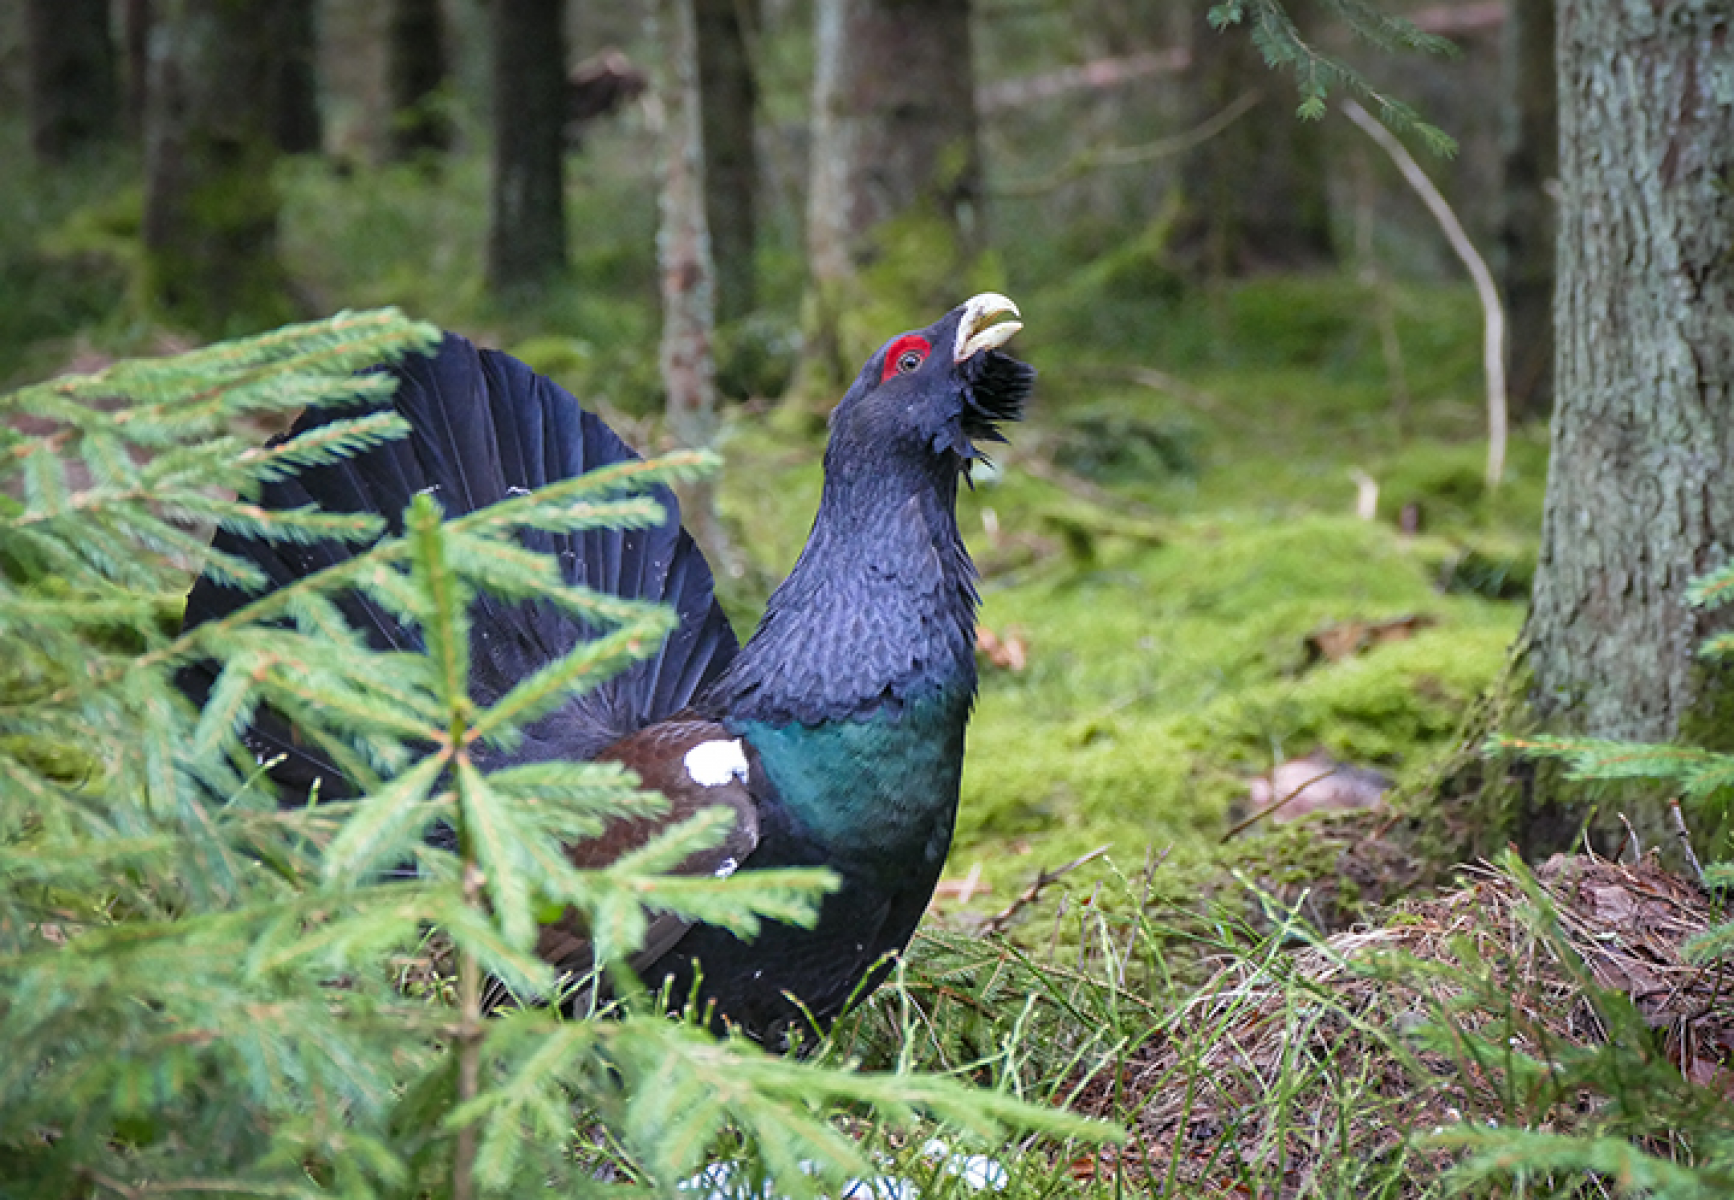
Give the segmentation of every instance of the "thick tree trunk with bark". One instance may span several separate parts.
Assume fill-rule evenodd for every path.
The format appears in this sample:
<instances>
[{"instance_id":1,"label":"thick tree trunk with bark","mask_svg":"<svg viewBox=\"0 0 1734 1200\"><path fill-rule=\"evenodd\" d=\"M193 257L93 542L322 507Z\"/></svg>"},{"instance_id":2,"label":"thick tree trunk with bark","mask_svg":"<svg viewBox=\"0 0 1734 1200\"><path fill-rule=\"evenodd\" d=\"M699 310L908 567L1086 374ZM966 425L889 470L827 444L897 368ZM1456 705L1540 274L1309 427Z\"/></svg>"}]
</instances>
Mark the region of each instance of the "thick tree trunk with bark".
<instances>
[{"instance_id":1,"label":"thick tree trunk with bark","mask_svg":"<svg viewBox=\"0 0 1734 1200\"><path fill-rule=\"evenodd\" d=\"M808 370L812 386L831 385L853 376L853 350L840 327L857 272L885 250L882 234L889 223L915 217L933 220L941 238L923 237L923 265L931 269L937 294L974 252L982 192L968 0L819 0L816 11L816 52L807 236L812 285L808 318Z\"/></svg>"},{"instance_id":2,"label":"thick tree trunk with bark","mask_svg":"<svg viewBox=\"0 0 1734 1200\"><path fill-rule=\"evenodd\" d=\"M716 318L724 324L748 314L755 306L756 191L758 164L755 142L757 86L751 53L758 7L756 0L696 0L698 78L703 126L705 206L716 270Z\"/></svg>"},{"instance_id":3,"label":"thick tree trunk with bark","mask_svg":"<svg viewBox=\"0 0 1734 1200\"><path fill-rule=\"evenodd\" d=\"M317 66L319 56L316 0L274 0L281 10L279 16L283 37L276 54L277 69L276 94L277 113L275 126L278 148L286 153L317 153L322 147L323 129L319 105Z\"/></svg>"},{"instance_id":4,"label":"thick tree trunk with bark","mask_svg":"<svg viewBox=\"0 0 1734 1200\"><path fill-rule=\"evenodd\" d=\"M294 315L277 249L278 197L272 183L277 115L275 69L284 39L283 9L267 0L182 0L162 7L152 31L150 102L147 124L147 180L143 233L152 295L173 318L213 334L277 323Z\"/></svg>"},{"instance_id":5,"label":"thick tree trunk with bark","mask_svg":"<svg viewBox=\"0 0 1734 1200\"><path fill-rule=\"evenodd\" d=\"M1555 202L1548 192L1558 174L1557 76L1555 68L1555 0L1510 0L1504 31L1504 123L1502 153L1502 200L1499 230L1501 287L1508 317L1507 373L1512 414L1519 421L1546 421L1552 409L1554 342L1553 325L1555 238Z\"/></svg>"},{"instance_id":6,"label":"thick tree trunk with bark","mask_svg":"<svg viewBox=\"0 0 1734 1200\"><path fill-rule=\"evenodd\" d=\"M449 67L439 0L391 0L387 45L387 71L391 113L388 143L390 156L401 161L428 152L442 152L450 146L451 134L450 122L440 105L440 92L447 80Z\"/></svg>"},{"instance_id":7,"label":"thick tree trunk with bark","mask_svg":"<svg viewBox=\"0 0 1734 1200\"><path fill-rule=\"evenodd\" d=\"M31 149L40 161L58 162L88 145L113 137L119 112L114 48L110 32L108 0L28 0L25 16Z\"/></svg>"},{"instance_id":8,"label":"thick tree trunk with bark","mask_svg":"<svg viewBox=\"0 0 1734 1200\"><path fill-rule=\"evenodd\" d=\"M1213 30L1205 17L1211 5L1198 3L1193 23L1190 80L1194 125L1200 127L1229 117L1228 123L1189 154L1183 168L1182 192L1186 206L1173 238L1177 257L1197 276L1214 280L1266 271L1303 269L1328 265L1335 260L1330 228L1323 125L1296 118L1294 92L1286 76L1268 68L1244 26ZM1236 118L1231 114L1248 103L1252 105Z\"/></svg>"},{"instance_id":9,"label":"thick tree trunk with bark","mask_svg":"<svg viewBox=\"0 0 1734 1200\"><path fill-rule=\"evenodd\" d=\"M493 173L487 271L489 283L497 291L509 291L534 285L564 270L566 255L562 134L566 81L563 28L564 0L494 0L491 13L493 40Z\"/></svg>"},{"instance_id":10,"label":"thick tree trunk with bark","mask_svg":"<svg viewBox=\"0 0 1734 1200\"><path fill-rule=\"evenodd\" d=\"M1726 5L1627 5L1611 0L1580 0L1558 9L1561 131L1557 400L1541 556L1529 629L1535 705L1542 716L1579 735L1653 740L1705 731L1727 742L1731 680L1705 669L1694 653L1707 632L1727 625L1686 605L1688 581L1727 560L1734 546L1734 194L1734 95L1726 85L1734 43ZM1569 837L1571 814L1528 814L1528 843L1537 850L1562 828Z\"/></svg>"}]
</instances>

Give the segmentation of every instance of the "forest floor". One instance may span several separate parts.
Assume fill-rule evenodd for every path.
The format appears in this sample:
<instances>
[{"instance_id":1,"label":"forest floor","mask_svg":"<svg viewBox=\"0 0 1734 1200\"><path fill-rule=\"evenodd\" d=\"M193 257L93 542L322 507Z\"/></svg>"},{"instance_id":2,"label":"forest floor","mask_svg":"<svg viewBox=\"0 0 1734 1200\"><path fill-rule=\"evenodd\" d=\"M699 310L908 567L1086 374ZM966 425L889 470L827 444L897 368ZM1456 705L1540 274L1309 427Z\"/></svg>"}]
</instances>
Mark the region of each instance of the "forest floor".
<instances>
[{"instance_id":1,"label":"forest floor","mask_svg":"<svg viewBox=\"0 0 1734 1200\"><path fill-rule=\"evenodd\" d=\"M1364 802L1384 784L1413 785L1449 747L1466 706L1498 673L1521 622L1537 548L1546 448L1541 432L1518 431L1498 490L1487 491L1479 313L1468 287L1430 283L1367 284L1347 274L1260 280L1201 291L1178 288L1153 237L1125 238L1061 271L1063 233L1008 253L960 290L1003 289L1022 305L1027 325L1014 347L1042 371L1030 417L960 503L960 519L982 574L983 690L974 722L946 903L979 914L997 910L1038 874L1106 845L1105 857L1069 885L1164 854L1173 871L1212 862L1230 829L1276 797L1326 770L1338 801ZM636 200L654 182L631 137L596 138L570 182L572 273L533 301L504 307L488 300L479 278L487 174L479 156L457 156L437 172L295 161L284 166L282 254L309 314L391 304L517 354L600 409L643 449L657 448L655 209ZM15 175L3 189L11 219L0 231L0 386L189 343L144 311L136 245L141 201L133 162L93 161L74 171ZM759 272L767 311L724 333L723 379L747 400L725 408L720 503L746 571L722 590L742 633L798 552L818 496L823 404L800 420L765 393L787 378L798 324L800 261L771 229ZM935 317L889 298L882 337ZM1309 808L1321 784L1236 842Z\"/></svg>"},{"instance_id":2,"label":"forest floor","mask_svg":"<svg viewBox=\"0 0 1734 1200\"><path fill-rule=\"evenodd\" d=\"M840 1030L823 1054L960 1072L1122 1121L1135 1138L1108 1157L1035 1146L1014 1165L1015 1196L1131 1189L1165 1195L1423 1195L1465 1139L1463 1119L1567 1128L1566 1118L1522 1090L1522 1072L1477 1058L1501 1040L1541 1059L1609 1032L1596 989L1636 996L1660 980L1677 997L1697 994L1677 947L1710 919L1675 882L1650 870L1592 863L1479 871L1453 891L1382 913L1379 927L1334 935L1296 919L1306 888L1266 895L1260 858L1305 860L1318 815L1273 837L1317 789L1261 818L1275 802L1324 776L1334 804L1377 815L1390 792L1421 789L1455 741L1469 704L1499 676L1522 621L1537 550L1547 448L1541 431L1517 431L1499 488L1487 490L1478 311L1467 287L1410 281L1374 287L1350 275L1272 278L1190 292L1123 256L1053 277L1007 264L990 284L1018 299L1028 326L1013 348L1042 371L1031 416L960 501L960 519L982 575L982 692L970 733L961 818L947 876L907 974ZM436 179L411 169L353 172L297 163L286 170L284 252L312 311L394 304L522 356L601 408L644 446L656 445L654 209L633 199L643 180L622 169L574 185L573 273L535 305L494 307L477 281L485 175L465 158ZM0 386L187 343L138 307L138 193L122 166L94 164L83 174L14 183L0 248ZM742 632L799 550L818 497L822 421L773 400L752 397L725 411L719 504L746 567L723 591ZM783 307L731 332L736 378L772 379L788 364L799 262L772 247L762 263L765 291ZM1329 856L1310 865L1355 915ZM968 1193L929 1164L923 1194ZM1451 1146L1414 1139L1437 1125L1460 1128Z\"/></svg>"}]
</instances>

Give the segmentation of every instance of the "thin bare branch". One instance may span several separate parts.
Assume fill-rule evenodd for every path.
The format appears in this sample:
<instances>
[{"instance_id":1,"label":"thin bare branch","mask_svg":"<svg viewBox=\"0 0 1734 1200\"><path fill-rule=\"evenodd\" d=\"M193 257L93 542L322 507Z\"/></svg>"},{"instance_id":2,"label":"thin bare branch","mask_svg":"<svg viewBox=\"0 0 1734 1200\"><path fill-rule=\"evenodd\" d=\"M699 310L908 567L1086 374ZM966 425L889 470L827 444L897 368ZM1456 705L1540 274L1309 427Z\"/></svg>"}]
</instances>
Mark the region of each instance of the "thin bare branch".
<instances>
[{"instance_id":1,"label":"thin bare branch","mask_svg":"<svg viewBox=\"0 0 1734 1200\"><path fill-rule=\"evenodd\" d=\"M1371 137L1391 158L1406 181L1422 199L1471 277L1484 310L1484 369L1486 378L1489 436L1486 483L1489 490L1497 489L1503 474L1506 452L1508 417L1504 360L1505 318L1497 286L1487 264L1474 247L1447 201L1398 139L1353 99L1344 99L1340 106L1345 115Z\"/></svg>"}]
</instances>

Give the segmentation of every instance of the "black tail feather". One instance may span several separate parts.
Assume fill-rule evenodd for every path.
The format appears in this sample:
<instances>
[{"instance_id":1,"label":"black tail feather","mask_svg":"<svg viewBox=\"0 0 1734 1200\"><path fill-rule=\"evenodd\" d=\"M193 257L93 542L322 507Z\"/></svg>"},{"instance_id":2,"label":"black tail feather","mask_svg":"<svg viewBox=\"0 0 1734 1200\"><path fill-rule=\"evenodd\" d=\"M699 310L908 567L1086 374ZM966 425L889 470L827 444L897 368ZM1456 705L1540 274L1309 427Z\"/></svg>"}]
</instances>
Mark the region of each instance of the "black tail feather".
<instances>
[{"instance_id":1,"label":"black tail feather","mask_svg":"<svg viewBox=\"0 0 1734 1200\"><path fill-rule=\"evenodd\" d=\"M411 359L393 369L400 383L392 403L411 425L411 435L336 464L313 468L263 488L261 504L276 509L315 504L330 511L380 513L392 534L402 533L404 511L417 493L433 493L451 517L638 455L567 392L510 357L448 334L435 355ZM680 623L656 657L639 663L600 688L575 698L528 729L517 759L589 758L622 736L684 708L736 653L737 641L713 595L712 572L679 521L678 503L669 488L653 492L668 514L661 526L638 530L594 530L567 536L526 529L521 535L527 547L558 556L567 582L615 595L670 604ZM481 595L473 611L471 692L481 704L496 700L524 677L599 632L548 606L512 603ZM266 542L219 532L213 546L255 563L275 588L349 558L354 550L335 541L304 545ZM275 775L291 791L304 792L311 778L324 776L328 790L338 784L330 764L297 743L286 726L263 718L250 734L256 752L290 756ZM352 593L340 602L347 618L377 649L416 649L420 636L364 597ZM193 587L183 621L186 628L227 615L253 597L206 577ZM182 685L197 699L212 686L209 669L187 671ZM308 411L297 421L291 435L349 413Z\"/></svg>"}]
</instances>

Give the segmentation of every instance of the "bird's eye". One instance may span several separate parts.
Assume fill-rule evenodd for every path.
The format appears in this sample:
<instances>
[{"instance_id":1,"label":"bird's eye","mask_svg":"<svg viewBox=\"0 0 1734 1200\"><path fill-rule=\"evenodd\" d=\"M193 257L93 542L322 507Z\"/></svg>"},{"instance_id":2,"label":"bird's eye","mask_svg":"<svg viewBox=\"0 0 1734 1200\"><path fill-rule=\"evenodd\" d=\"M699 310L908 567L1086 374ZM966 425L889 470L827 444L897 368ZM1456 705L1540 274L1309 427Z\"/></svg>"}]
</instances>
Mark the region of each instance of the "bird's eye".
<instances>
[{"instance_id":1,"label":"bird's eye","mask_svg":"<svg viewBox=\"0 0 1734 1200\"><path fill-rule=\"evenodd\" d=\"M894 375L911 373L921 366L931 351L931 343L921 335L909 334L897 339L886 348L881 380L888 380Z\"/></svg>"}]
</instances>

